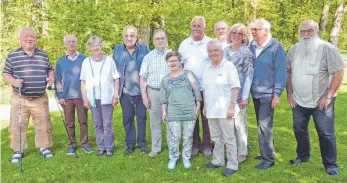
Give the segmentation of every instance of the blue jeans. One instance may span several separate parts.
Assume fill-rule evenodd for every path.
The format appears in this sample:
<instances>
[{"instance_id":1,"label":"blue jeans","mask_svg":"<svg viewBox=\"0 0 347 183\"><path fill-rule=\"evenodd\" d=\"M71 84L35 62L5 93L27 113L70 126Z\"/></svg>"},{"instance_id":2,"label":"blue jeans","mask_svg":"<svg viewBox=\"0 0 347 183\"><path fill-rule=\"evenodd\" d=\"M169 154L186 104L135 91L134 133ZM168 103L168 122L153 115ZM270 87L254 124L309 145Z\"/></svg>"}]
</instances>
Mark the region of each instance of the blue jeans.
<instances>
[{"instance_id":1,"label":"blue jeans","mask_svg":"<svg viewBox=\"0 0 347 183\"><path fill-rule=\"evenodd\" d=\"M297 150L296 150L298 158L304 161L308 160L310 157L310 142L308 130L308 123L312 115L319 138L320 149L323 162L325 168L337 168L336 160L337 156L336 145L336 139L334 131L334 105L335 97L326 110L320 110L317 108L307 108L297 105L292 108L293 116L293 126L296 139L297 143Z\"/></svg>"},{"instance_id":2,"label":"blue jeans","mask_svg":"<svg viewBox=\"0 0 347 183\"><path fill-rule=\"evenodd\" d=\"M137 128L137 138L138 146L141 147L145 147L146 145L146 109L143 103L143 101L141 95L133 96L128 95L123 93L121 98L120 101L122 109L123 117L123 124L125 131L126 135L125 140L127 148L134 148L136 143L136 130L134 122L134 118L136 114Z\"/></svg>"}]
</instances>

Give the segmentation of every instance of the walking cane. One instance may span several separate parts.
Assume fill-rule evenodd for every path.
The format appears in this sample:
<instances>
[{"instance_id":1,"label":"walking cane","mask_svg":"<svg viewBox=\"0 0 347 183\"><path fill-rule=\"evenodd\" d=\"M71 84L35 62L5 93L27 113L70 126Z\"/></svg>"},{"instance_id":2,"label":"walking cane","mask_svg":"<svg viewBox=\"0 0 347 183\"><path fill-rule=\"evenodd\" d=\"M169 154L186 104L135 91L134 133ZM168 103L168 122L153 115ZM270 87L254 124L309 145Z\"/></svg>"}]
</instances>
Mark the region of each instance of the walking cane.
<instances>
[{"instance_id":1,"label":"walking cane","mask_svg":"<svg viewBox=\"0 0 347 183\"><path fill-rule=\"evenodd\" d=\"M20 173L23 173L22 160L22 154L23 156L22 147L22 121L21 116L22 108L22 104L21 100L22 98L21 93L22 87L20 87L18 88L19 98L19 131L20 135L19 144L20 154L21 152L19 160L20 164Z\"/></svg>"},{"instance_id":2,"label":"walking cane","mask_svg":"<svg viewBox=\"0 0 347 183\"><path fill-rule=\"evenodd\" d=\"M72 142L72 138L70 136L68 132L68 130L66 126L66 122L61 110L59 104L59 102L56 96L56 88L53 88L52 85L50 85L46 88L48 89L46 90L55 91L54 93L54 97L58 107L58 109L60 113L61 118L67 134L70 141L71 142ZM78 157L76 150L74 154L75 158L79 158ZM73 144L72 143L72 147L75 148Z\"/></svg>"}]
</instances>

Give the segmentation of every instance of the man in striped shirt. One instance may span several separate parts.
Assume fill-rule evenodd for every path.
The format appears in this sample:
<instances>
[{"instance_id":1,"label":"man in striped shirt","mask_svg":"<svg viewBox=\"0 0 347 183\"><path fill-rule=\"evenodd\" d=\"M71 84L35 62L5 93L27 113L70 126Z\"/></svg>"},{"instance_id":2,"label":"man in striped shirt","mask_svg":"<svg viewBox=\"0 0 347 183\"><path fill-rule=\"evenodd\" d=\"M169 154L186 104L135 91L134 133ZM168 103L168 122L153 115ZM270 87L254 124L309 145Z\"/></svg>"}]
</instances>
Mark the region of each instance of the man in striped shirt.
<instances>
[{"instance_id":1,"label":"man in striped shirt","mask_svg":"<svg viewBox=\"0 0 347 183\"><path fill-rule=\"evenodd\" d=\"M167 41L167 37L165 31L161 29L159 29L154 32L153 38L153 42L155 46L155 49L151 51L145 56L141 67L140 74L140 80L141 92L144 104L149 111L150 115L150 124L152 140L152 148L149 157L155 157L161 152L162 140L161 126L162 120L162 115L160 95L160 89L161 79L170 72L167 64L165 59L166 55L170 50L167 49L168 44Z\"/></svg>"},{"instance_id":2,"label":"man in striped shirt","mask_svg":"<svg viewBox=\"0 0 347 183\"><path fill-rule=\"evenodd\" d=\"M11 99L11 118L9 126L9 130L11 137L11 147L14 151L11 162L15 163L19 162L20 157L23 157L23 150L28 147L26 133L30 116L32 117L35 130L35 146L40 149L41 154L46 158L53 158L53 153L48 149L53 145L52 138L52 125L49 112L47 95L45 91L46 89L47 83L52 84L54 77L54 73L47 54L36 47L36 32L31 28L23 28L20 32L20 39L21 47L11 52L7 57L2 74L4 78L13 88L13 93ZM22 130L20 135L19 117L19 106L21 106L21 114ZM21 92L22 97L20 105L19 103L19 92ZM21 134L21 147L20 146L20 136Z\"/></svg>"}]
</instances>

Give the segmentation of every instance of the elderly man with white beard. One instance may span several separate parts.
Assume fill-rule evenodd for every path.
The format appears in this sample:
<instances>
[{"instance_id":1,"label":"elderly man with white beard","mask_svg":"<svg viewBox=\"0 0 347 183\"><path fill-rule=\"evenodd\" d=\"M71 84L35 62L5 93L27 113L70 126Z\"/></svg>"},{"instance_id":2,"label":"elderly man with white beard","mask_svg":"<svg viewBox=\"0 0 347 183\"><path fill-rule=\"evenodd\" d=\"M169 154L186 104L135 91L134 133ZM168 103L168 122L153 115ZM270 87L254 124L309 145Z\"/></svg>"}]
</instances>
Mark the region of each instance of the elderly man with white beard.
<instances>
[{"instance_id":1,"label":"elderly man with white beard","mask_svg":"<svg viewBox=\"0 0 347 183\"><path fill-rule=\"evenodd\" d=\"M338 175L338 167L336 161L337 154L336 147L336 141L334 129L334 103L336 99L336 92L340 85L344 74L344 64L335 46L327 42L320 39L317 34L318 28L317 23L312 20L306 20L301 23L299 32L300 34L300 41L289 50L287 58L287 73L288 71L287 84L288 104L292 107L294 132L297 143L297 158L290 160L290 164L295 165L308 162L310 157L310 141L308 131L308 124L312 115L319 138L320 149L323 162L327 174L334 176Z\"/></svg>"}]
</instances>

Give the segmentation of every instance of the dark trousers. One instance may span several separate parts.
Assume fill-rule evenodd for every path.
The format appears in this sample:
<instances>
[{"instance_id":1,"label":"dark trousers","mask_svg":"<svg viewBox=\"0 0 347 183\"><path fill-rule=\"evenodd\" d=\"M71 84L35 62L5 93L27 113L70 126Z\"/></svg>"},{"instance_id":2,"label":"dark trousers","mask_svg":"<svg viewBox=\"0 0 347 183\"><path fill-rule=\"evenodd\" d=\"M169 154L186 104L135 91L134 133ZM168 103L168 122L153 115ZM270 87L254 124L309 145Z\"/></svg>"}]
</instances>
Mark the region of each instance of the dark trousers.
<instances>
[{"instance_id":1,"label":"dark trousers","mask_svg":"<svg viewBox=\"0 0 347 183\"><path fill-rule=\"evenodd\" d=\"M313 118L314 124L319 137L319 142L322 160L325 168L337 168L336 160L337 156L336 145L336 139L334 131L334 98L331 103L326 110L320 110L317 108L307 108L297 105L292 109L293 115L293 126L296 139L297 143L297 156L302 160L308 160L310 157L310 142L308 130L308 125L311 115Z\"/></svg>"},{"instance_id":2,"label":"dark trousers","mask_svg":"<svg viewBox=\"0 0 347 183\"><path fill-rule=\"evenodd\" d=\"M212 146L209 127L207 118L203 115L203 108L204 104L203 99L201 103L200 110L201 113L200 113L202 121L203 136L202 145L203 149L211 149L212 147ZM193 136L193 149L200 149L201 145L200 131L199 122L199 118L197 118L194 129ZM201 95L203 98L203 94L201 91Z\"/></svg>"},{"instance_id":3,"label":"dark trousers","mask_svg":"<svg viewBox=\"0 0 347 183\"><path fill-rule=\"evenodd\" d=\"M88 109L85 108L83 104L83 100L81 99L68 99L66 100L65 101L66 105L61 105L64 111L65 120L66 122L66 126L68 133L70 137L68 144L70 148L71 146L76 147L75 122L75 110L77 110L77 116L80 127L80 140L81 146L85 146L88 145L88 130L87 115Z\"/></svg>"},{"instance_id":4,"label":"dark trousers","mask_svg":"<svg viewBox=\"0 0 347 183\"><path fill-rule=\"evenodd\" d=\"M258 136L259 142L260 154L264 162L265 161L270 162L274 162L275 160L274 146L273 139L273 123L274 109L271 108L272 97L265 97L263 98L253 98L253 100L256 116L258 128Z\"/></svg>"},{"instance_id":5,"label":"dark trousers","mask_svg":"<svg viewBox=\"0 0 347 183\"><path fill-rule=\"evenodd\" d=\"M143 147L146 146L146 109L143 103L143 101L141 95L133 96L128 95L123 93L121 98L120 101L122 109L123 117L123 124L125 131L126 135L125 140L127 147L127 148L131 148L135 147L136 141L136 127L135 129L134 118L136 114L137 128L137 142L139 147Z\"/></svg>"}]
</instances>

